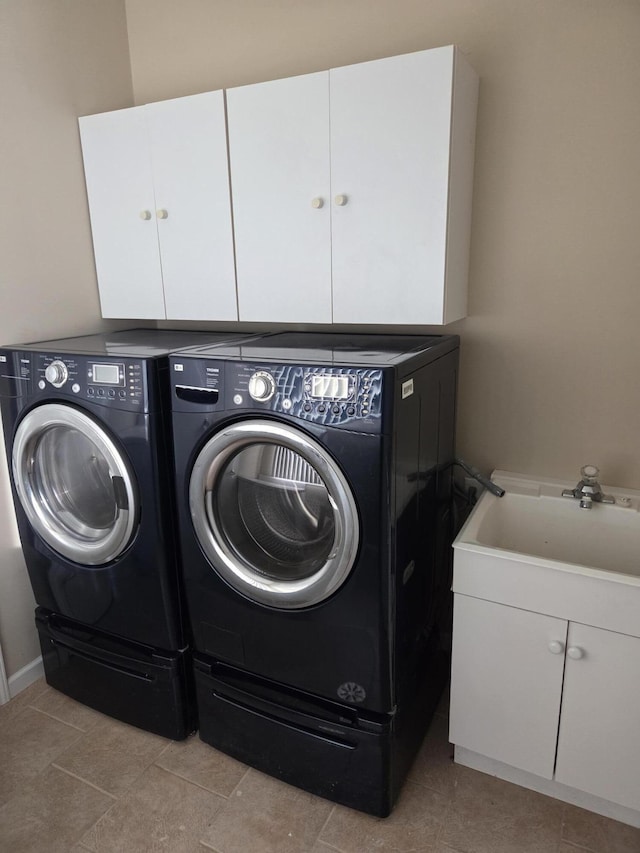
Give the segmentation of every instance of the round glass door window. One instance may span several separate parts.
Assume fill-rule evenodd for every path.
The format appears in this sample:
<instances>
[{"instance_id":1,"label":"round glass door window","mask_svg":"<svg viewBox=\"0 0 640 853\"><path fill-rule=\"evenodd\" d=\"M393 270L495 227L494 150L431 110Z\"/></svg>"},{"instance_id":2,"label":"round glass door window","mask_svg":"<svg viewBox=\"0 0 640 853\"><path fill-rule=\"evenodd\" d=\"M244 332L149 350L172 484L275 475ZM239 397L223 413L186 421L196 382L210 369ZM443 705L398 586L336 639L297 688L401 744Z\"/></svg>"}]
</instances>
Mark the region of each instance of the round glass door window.
<instances>
[{"instance_id":1,"label":"round glass door window","mask_svg":"<svg viewBox=\"0 0 640 853\"><path fill-rule=\"evenodd\" d=\"M61 404L47 404L30 411L18 426L13 443L12 458L14 482L23 508L32 526L51 548L72 561L89 566L103 565L115 559L128 545L133 535L137 513L137 492L134 476L127 461L106 431L91 418L75 408Z\"/></svg>"},{"instance_id":2,"label":"round glass door window","mask_svg":"<svg viewBox=\"0 0 640 853\"><path fill-rule=\"evenodd\" d=\"M197 458L190 481L190 507L196 533L214 569L236 589L256 601L279 608L298 608L310 606L330 596L346 579L353 565L359 544L359 525L355 501L346 479L334 461L318 443L293 427L268 421L245 421L222 430L211 438Z\"/></svg>"}]
</instances>

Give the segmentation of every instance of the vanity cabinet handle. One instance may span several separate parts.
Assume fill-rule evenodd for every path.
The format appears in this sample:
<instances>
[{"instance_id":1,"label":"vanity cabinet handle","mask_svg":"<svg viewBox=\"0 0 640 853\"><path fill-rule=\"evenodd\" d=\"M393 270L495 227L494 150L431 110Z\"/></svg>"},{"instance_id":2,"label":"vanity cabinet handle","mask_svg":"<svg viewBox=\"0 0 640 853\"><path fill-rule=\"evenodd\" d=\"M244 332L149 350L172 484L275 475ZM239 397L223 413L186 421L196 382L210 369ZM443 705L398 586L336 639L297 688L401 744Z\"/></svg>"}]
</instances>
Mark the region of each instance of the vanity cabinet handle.
<instances>
[{"instance_id":1,"label":"vanity cabinet handle","mask_svg":"<svg viewBox=\"0 0 640 853\"><path fill-rule=\"evenodd\" d=\"M557 655L564 653L564 644L559 641L551 641L548 645L548 649L552 654Z\"/></svg>"},{"instance_id":2,"label":"vanity cabinet handle","mask_svg":"<svg viewBox=\"0 0 640 853\"><path fill-rule=\"evenodd\" d=\"M574 660L578 660L584 657L584 652L582 648L578 647L570 646L567 650L567 655Z\"/></svg>"}]
</instances>

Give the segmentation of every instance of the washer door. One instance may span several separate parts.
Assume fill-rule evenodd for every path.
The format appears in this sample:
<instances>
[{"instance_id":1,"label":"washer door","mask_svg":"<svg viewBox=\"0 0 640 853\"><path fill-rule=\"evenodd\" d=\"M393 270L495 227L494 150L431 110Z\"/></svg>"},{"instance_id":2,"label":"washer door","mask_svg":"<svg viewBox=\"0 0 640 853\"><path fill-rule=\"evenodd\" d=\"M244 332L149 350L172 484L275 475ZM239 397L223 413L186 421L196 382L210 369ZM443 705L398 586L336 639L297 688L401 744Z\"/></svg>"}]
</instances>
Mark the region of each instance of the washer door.
<instances>
[{"instance_id":1,"label":"washer door","mask_svg":"<svg viewBox=\"0 0 640 853\"><path fill-rule=\"evenodd\" d=\"M51 548L69 560L88 566L100 566L112 561L126 548L133 536L137 516L137 490L134 476L129 464L105 429L90 417L77 409L63 404L50 403L31 410L19 424L13 442L12 463L15 486L23 508L32 526Z\"/></svg>"},{"instance_id":2,"label":"washer door","mask_svg":"<svg viewBox=\"0 0 640 853\"><path fill-rule=\"evenodd\" d=\"M346 479L334 461L319 444L295 428L274 421L242 421L223 429L209 440L196 459L190 481L190 511L200 544L215 569L232 587L255 601L279 608L303 608L320 602L336 591L347 578L356 557L360 536L356 503Z\"/></svg>"}]
</instances>

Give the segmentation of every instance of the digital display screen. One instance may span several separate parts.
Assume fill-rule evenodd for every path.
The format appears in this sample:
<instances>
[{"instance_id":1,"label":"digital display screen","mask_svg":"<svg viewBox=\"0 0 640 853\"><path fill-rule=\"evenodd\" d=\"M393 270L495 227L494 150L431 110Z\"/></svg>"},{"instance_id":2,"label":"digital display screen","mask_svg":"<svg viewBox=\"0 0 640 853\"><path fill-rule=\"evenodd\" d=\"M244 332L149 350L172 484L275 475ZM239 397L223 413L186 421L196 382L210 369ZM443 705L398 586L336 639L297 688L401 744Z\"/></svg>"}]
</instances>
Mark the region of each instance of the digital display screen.
<instances>
[{"instance_id":1,"label":"digital display screen","mask_svg":"<svg viewBox=\"0 0 640 853\"><path fill-rule=\"evenodd\" d=\"M118 385L123 384L120 379L120 365L116 364L92 364L93 382L95 384L99 384Z\"/></svg>"},{"instance_id":2,"label":"digital display screen","mask_svg":"<svg viewBox=\"0 0 640 853\"><path fill-rule=\"evenodd\" d=\"M311 383L311 389L309 397L318 399L343 400L349 400L349 377L345 375L325 374L315 374L310 377Z\"/></svg>"}]
</instances>

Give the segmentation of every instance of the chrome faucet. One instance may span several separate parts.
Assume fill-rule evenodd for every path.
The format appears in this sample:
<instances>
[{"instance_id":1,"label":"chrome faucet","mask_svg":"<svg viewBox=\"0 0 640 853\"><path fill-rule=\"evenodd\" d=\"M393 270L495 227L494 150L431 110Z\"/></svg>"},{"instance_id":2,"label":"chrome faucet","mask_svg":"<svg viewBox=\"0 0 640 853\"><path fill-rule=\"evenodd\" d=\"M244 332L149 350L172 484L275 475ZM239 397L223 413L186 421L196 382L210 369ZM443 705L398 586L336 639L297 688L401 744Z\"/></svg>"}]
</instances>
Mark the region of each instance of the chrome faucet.
<instances>
[{"instance_id":1,"label":"chrome faucet","mask_svg":"<svg viewBox=\"0 0 640 853\"><path fill-rule=\"evenodd\" d=\"M615 498L610 495L604 494L598 481L599 474L599 470L596 466L590 465L586 465L581 468L581 478L574 490L568 489L562 490L562 496L580 500L580 508L587 509L591 509L593 502L597 502L611 504L615 504Z\"/></svg>"}]
</instances>

